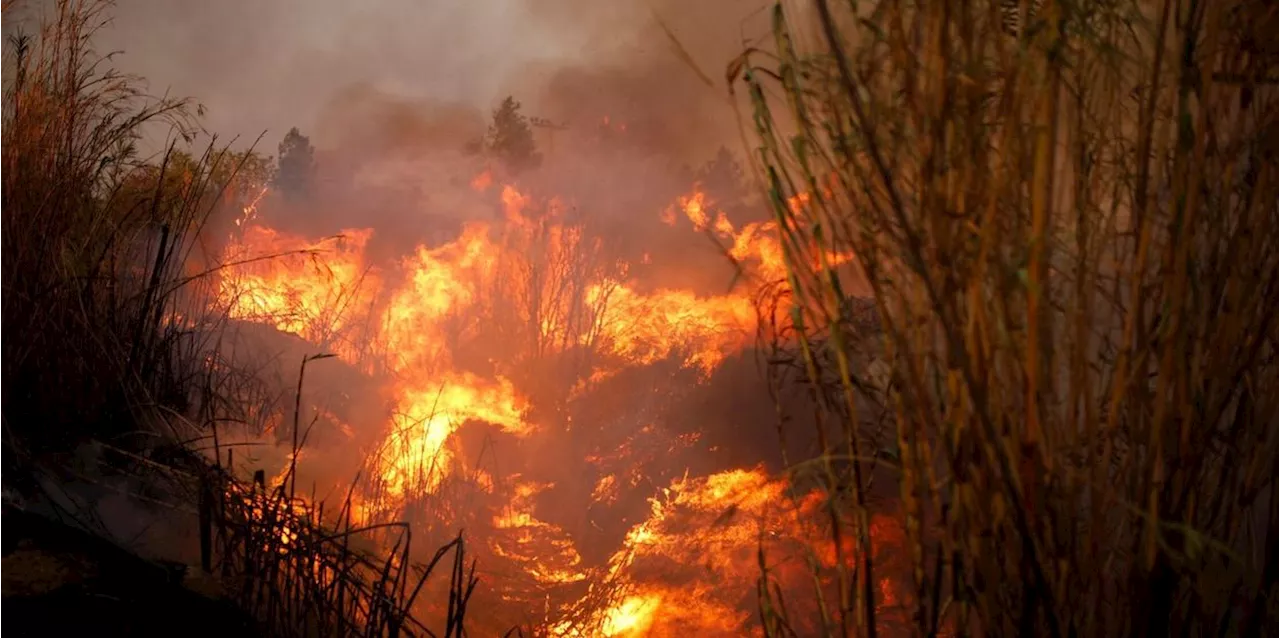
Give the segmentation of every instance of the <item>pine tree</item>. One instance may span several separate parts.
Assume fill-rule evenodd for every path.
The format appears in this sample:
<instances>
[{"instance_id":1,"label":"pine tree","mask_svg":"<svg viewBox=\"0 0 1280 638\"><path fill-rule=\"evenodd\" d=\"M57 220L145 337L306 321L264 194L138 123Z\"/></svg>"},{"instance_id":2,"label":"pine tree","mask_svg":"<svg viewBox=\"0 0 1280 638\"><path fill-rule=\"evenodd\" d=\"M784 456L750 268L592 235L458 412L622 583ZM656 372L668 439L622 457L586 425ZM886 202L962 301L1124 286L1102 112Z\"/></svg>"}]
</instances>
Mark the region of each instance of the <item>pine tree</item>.
<instances>
[{"instance_id":1,"label":"pine tree","mask_svg":"<svg viewBox=\"0 0 1280 638\"><path fill-rule=\"evenodd\" d=\"M302 135L295 126L286 135L278 147L278 171L275 182L276 188L288 199L300 199L310 195L315 167L314 150L308 138Z\"/></svg>"},{"instance_id":2,"label":"pine tree","mask_svg":"<svg viewBox=\"0 0 1280 638\"><path fill-rule=\"evenodd\" d=\"M733 153L721 145L716 156L698 169L694 174L694 180L701 184L704 191L716 204L717 208L728 213L731 219L739 216L744 213L748 206L749 192L749 185L747 177Z\"/></svg>"},{"instance_id":3,"label":"pine tree","mask_svg":"<svg viewBox=\"0 0 1280 638\"><path fill-rule=\"evenodd\" d=\"M537 167L541 162L541 154L537 151L532 130L528 118L520 112L521 104L509 95L493 113L493 118L485 138L485 150L500 161L512 172L519 172Z\"/></svg>"}]
</instances>

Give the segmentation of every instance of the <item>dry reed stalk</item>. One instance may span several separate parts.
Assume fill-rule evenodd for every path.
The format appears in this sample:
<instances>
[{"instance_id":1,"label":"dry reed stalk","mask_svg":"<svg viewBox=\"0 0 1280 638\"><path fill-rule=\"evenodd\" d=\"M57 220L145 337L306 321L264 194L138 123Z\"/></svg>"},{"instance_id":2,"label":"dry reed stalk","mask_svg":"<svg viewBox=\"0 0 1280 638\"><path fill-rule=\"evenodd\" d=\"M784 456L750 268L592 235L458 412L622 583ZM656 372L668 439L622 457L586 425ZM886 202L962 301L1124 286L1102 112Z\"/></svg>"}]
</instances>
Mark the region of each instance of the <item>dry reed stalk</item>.
<instances>
[{"instance_id":1,"label":"dry reed stalk","mask_svg":"<svg viewBox=\"0 0 1280 638\"><path fill-rule=\"evenodd\" d=\"M335 532L323 514L323 503L297 498L295 480L287 480L288 490L267 491L264 479L245 486L224 469L218 422L255 419L253 406L268 400L252 371L233 369L220 352L227 312L211 304L213 275L233 264L200 262L214 257L202 241L221 206L238 210L237 198L262 186L247 186L241 171L262 161L250 151L236 154L213 144L196 157L179 150L179 141L192 142L199 108L186 101L146 96L137 78L110 70L111 57L94 53L93 36L109 19L110 2L95 0L58 0L33 37L20 31L10 42L14 70L4 85L2 228L3 344L5 486L21 483L25 472L86 442L103 438L131 464L153 470L164 465L141 453L133 441L147 441L143 449L212 443L212 462L189 455L180 472L168 472L189 485L201 529L203 566L219 573L245 607L259 614L270 631L301 635L436 635L412 619L409 609L438 563L452 555L444 636L459 636L476 580L459 534L423 566L411 561L408 526L352 527L349 496L337 520L345 524ZM380 557L353 549L352 536L401 529L398 553ZM173 139L155 163L139 158L136 148L147 126L167 127ZM305 441L295 414L294 457Z\"/></svg>"},{"instance_id":2,"label":"dry reed stalk","mask_svg":"<svg viewBox=\"0 0 1280 638\"><path fill-rule=\"evenodd\" d=\"M750 52L730 70L745 87L757 139L757 168L788 254L791 315L776 318L795 345L796 360L843 435L824 438L819 474L830 496L834 546L852 533L859 549L842 560L822 606L827 635L874 635L881 627L867 523L868 460L884 458L855 404L875 396L897 424L898 510L908 534L913 595L909 633L1086 635L1255 634L1274 619L1275 553L1261 541L1275 536L1276 415L1276 48L1269 35L1277 20L1275 6L1257 2L917 2L886 0L837 6L818 0L814 15L776 6L772 52ZM859 335L845 319L849 285L860 281L878 311L879 334ZM793 621L765 572L759 589L761 619L768 635L790 635ZM852 346L866 336L877 339L892 382L878 390L865 371L853 368ZM823 256L852 253L859 268L852 276L824 264ZM810 206L790 205L802 193Z\"/></svg>"}]
</instances>

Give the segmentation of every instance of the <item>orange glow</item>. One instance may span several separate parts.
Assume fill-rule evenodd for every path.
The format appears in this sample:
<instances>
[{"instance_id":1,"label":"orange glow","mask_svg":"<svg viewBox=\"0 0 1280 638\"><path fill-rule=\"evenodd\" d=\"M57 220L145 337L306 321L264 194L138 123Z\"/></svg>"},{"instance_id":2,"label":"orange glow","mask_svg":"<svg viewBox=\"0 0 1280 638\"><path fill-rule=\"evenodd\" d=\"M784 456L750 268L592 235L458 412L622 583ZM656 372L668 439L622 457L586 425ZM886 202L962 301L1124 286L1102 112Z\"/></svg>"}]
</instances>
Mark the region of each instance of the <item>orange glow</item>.
<instances>
[{"instance_id":1,"label":"orange glow","mask_svg":"<svg viewBox=\"0 0 1280 638\"><path fill-rule=\"evenodd\" d=\"M490 383L468 375L439 380L439 385L422 387L408 382L398 387L392 435L384 442L381 457L383 461L381 476L389 493L394 496L404 495L413 483L429 492L453 469L452 454L445 446L449 438L462 423L472 419L496 424L513 433L526 434L528 429L521 419L520 401L509 382Z\"/></svg>"},{"instance_id":2,"label":"orange glow","mask_svg":"<svg viewBox=\"0 0 1280 638\"><path fill-rule=\"evenodd\" d=\"M627 598L618 606L609 610L602 625L601 630L602 635L611 637L616 636L643 635L648 632L654 621L653 615L662 602L662 598L655 595L647 596L632 596Z\"/></svg>"},{"instance_id":3,"label":"orange glow","mask_svg":"<svg viewBox=\"0 0 1280 638\"><path fill-rule=\"evenodd\" d=\"M680 199L681 206L686 216L693 224L696 230L702 231L708 226L709 218L706 208L706 195L700 191L696 191L688 196L682 196Z\"/></svg>"},{"instance_id":4,"label":"orange glow","mask_svg":"<svg viewBox=\"0 0 1280 638\"><path fill-rule=\"evenodd\" d=\"M226 261L237 265L221 280L220 297L228 303L230 317L269 323L284 332L295 334L315 343L325 344L331 332L341 329L351 318L349 310L364 300L363 295L370 289L365 280L368 273L363 260L363 250L372 234L369 230L348 230L337 236L316 242L283 235L269 228L253 225L242 228L242 242L228 247Z\"/></svg>"},{"instance_id":5,"label":"orange glow","mask_svg":"<svg viewBox=\"0 0 1280 638\"><path fill-rule=\"evenodd\" d=\"M770 478L761 468L723 471L706 477L677 479L650 502L650 516L627 532L623 547L611 558L606 579L619 594L618 602L599 613L599 631L562 629L558 635L661 636L709 635L714 636L752 634L752 614L743 608L742 592L752 592L759 574L757 551L766 550L774 578L788 579L790 585L801 585L810 577L799 558L800 547L830 547L818 525L823 499L814 493L791 499L787 481ZM872 538L877 544L901 542L901 530L893 519L879 515L873 519ZM881 594L880 606L888 608L901 602L895 581L882 575L877 588Z\"/></svg>"},{"instance_id":6,"label":"orange glow","mask_svg":"<svg viewBox=\"0 0 1280 638\"><path fill-rule=\"evenodd\" d=\"M582 569L581 558L569 537L560 527L536 518L531 498L548 486L517 481L512 499L501 515L495 517L493 523L497 532L491 541L491 548L495 554L522 565L524 571L540 584L561 584L578 582L586 579L587 575Z\"/></svg>"},{"instance_id":7,"label":"orange glow","mask_svg":"<svg viewBox=\"0 0 1280 638\"><path fill-rule=\"evenodd\" d=\"M521 609L545 609L545 631L558 636L651 636L738 635L749 633L753 606L741 596L755 591L761 544L781 563L795 558L783 539L818 547L819 562L830 568L836 554L814 523L819 497L791 495L789 483L756 467L674 479L651 477L639 462L588 477L578 493L595 505L610 506L651 495L647 511L615 527L608 545L590 563L584 534L538 496L554 488L511 471L479 470L466 446L468 422L487 424L500 449L552 455L573 449L551 433L576 431L577 424L537 415L548 401L538 393L549 360L582 358L590 363L561 385L580 391L622 371L667 361L701 382L751 344L757 325L754 283L714 296L676 288L656 288L628 275L627 264L606 258L601 240L570 220L572 208L553 198L541 198L510 185L495 185L488 170L471 180L472 196L486 200L488 221L467 223L451 242L419 246L397 261L374 263L367 250L374 231L355 229L325 240L294 237L257 223L248 211L227 249L218 296L233 318L265 324L308 341L378 381L390 411L367 455L377 495L352 501L360 521L423 500L446 499L451 480L466 477L496 504L481 518L481 548L534 584L499 595ZM737 226L698 189L662 214L661 222L676 226L680 212L699 231L714 233L755 282L775 282L786 278L786 263L774 221ZM700 433L670 434L651 424L640 431L660 438L659 454L694 448ZM886 604L902 599L889 583L879 583ZM892 520L873 530L873 537L894 537ZM616 453L626 457L630 443L622 443ZM645 251L644 263L663 258ZM612 458L613 450L590 453Z\"/></svg>"},{"instance_id":8,"label":"orange glow","mask_svg":"<svg viewBox=\"0 0 1280 638\"><path fill-rule=\"evenodd\" d=\"M607 298L604 335L611 352L633 365L651 363L677 353L682 355L687 364L698 367L708 374L727 356L743 347L751 333L755 318L754 307L748 298L740 296L711 297L699 298L689 291L677 290L662 290L647 294L638 293L625 286L619 285L610 289L604 286L596 286L588 289L588 301L594 303Z\"/></svg>"},{"instance_id":9,"label":"orange glow","mask_svg":"<svg viewBox=\"0 0 1280 638\"><path fill-rule=\"evenodd\" d=\"M482 192L487 190L492 185L493 179L491 172L487 170L477 175L471 182L470 185L472 189L478 192Z\"/></svg>"},{"instance_id":10,"label":"orange glow","mask_svg":"<svg viewBox=\"0 0 1280 638\"><path fill-rule=\"evenodd\" d=\"M764 282L784 281L787 277L787 262L779 237L777 224L773 221L747 223L739 230L723 212L712 213L714 205L702 191L696 190L691 194L680 198L680 208L697 231L712 230L716 236L725 242L728 255L741 264L747 265L755 277ZM796 219L793 223L808 223L812 215L812 197L807 193L801 193L788 199L788 207ZM816 246L810 245L804 247L809 253L797 256L799 262L816 271L821 269L822 261L818 255ZM827 248L826 263L833 268L853 261L853 255L846 252L830 253ZM669 209L662 214L662 221L670 226L676 224L674 210Z\"/></svg>"}]
</instances>

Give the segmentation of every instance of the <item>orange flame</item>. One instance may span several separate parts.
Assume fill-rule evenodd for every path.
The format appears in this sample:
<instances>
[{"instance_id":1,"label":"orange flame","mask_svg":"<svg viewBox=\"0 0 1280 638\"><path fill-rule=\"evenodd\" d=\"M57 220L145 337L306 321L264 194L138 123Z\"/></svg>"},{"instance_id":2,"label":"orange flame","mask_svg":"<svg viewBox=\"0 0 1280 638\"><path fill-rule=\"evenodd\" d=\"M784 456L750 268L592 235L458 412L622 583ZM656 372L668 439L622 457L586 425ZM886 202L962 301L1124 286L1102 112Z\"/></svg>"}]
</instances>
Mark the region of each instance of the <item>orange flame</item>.
<instances>
[{"instance_id":1,"label":"orange flame","mask_svg":"<svg viewBox=\"0 0 1280 638\"><path fill-rule=\"evenodd\" d=\"M534 437L547 428L531 420L530 383L521 384L520 363L589 347L596 356L586 384L624 368L674 360L706 377L747 345L756 328L754 290L740 289L714 297L676 289L649 289L598 255L601 244L568 220L558 200L541 201L507 184L494 193L488 171L473 178L471 187L500 201L503 215L496 222L467 224L456 239L435 247L421 246L397 263L374 268L365 252L373 231L352 230L318 243L246 221L228 248L219 297L236 319L265 323L321 346L359 369L384 375L392 410L382 442L372 453L382 495L394 502L429 493L465 465L455 433L468 421L482 421L514 437ZM764 537L815 539L807 518L816 501L805 496L788 512L788 484L755 467L673 481L651 500L648 518L632 526L605 565L585 566L569 532L538 516L533 497L547 486L508 477L483 475L488 493L512 486L508 503L491 522L494 534L489 546L495 556L518 564L531 579L544 586L590 584L592 595L569 605L597 605L573 624L548 617L548 630L556 636L731 635L745 632L751 615L731 592L753 591L758 572L755 553ZM680 210L695 228L724 238L729 254L766 282L785 279L788 265L773 221L736 226L699 190L679 199ZM624 483L633 489L644 476L625 470L599 479L591 493L596 502L613 503ZM655 564L691 569L688 588L669 585L681 581L654 576ZM661 221L675 225L677 212L671 207ZM495 334L502 334L501 344L484 344ZM807 198L796 198L794 207L809 206Z\"/></svg>"}]
</instances>

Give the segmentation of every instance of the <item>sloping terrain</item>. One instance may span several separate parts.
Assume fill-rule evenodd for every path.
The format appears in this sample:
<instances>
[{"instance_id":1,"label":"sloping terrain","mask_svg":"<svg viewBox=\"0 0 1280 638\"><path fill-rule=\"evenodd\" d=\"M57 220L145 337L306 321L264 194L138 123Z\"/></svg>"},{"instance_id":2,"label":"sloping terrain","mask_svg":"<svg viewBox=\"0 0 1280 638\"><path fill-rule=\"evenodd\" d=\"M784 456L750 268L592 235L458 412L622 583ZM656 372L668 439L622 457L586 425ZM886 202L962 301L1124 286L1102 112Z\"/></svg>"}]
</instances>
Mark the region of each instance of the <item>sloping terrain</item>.
<instances>
[{"instance_id":1,"label":"sloping terrain","mask_svg":"<svg viewBox=\"0 0 1280 638\"><path fill-rule=\"evenodd\" d=\"M0 568L3 584L3 628L7 636L119 636L123 637L176 636L259 636L251 620L222 597L213 580L184 565L147 561L103 539L83 531L7 505L3 512L3 557Z\"/></svg>"}]
</instances>

